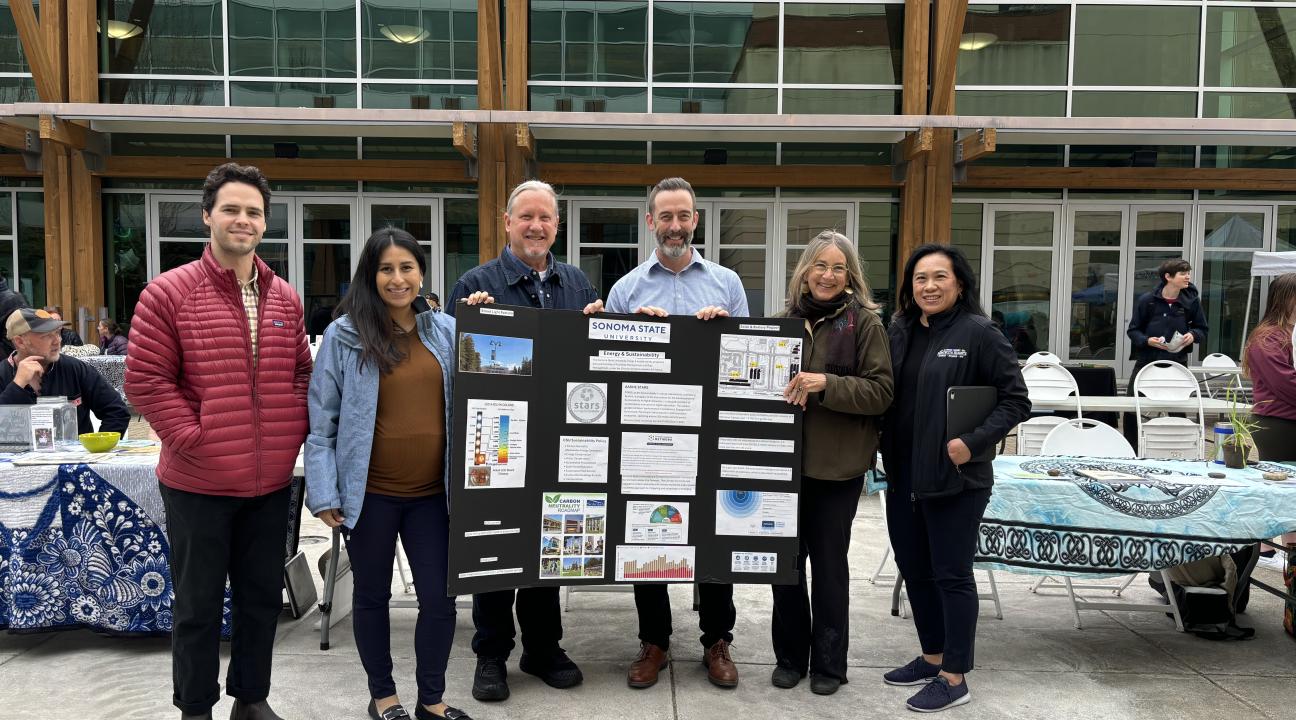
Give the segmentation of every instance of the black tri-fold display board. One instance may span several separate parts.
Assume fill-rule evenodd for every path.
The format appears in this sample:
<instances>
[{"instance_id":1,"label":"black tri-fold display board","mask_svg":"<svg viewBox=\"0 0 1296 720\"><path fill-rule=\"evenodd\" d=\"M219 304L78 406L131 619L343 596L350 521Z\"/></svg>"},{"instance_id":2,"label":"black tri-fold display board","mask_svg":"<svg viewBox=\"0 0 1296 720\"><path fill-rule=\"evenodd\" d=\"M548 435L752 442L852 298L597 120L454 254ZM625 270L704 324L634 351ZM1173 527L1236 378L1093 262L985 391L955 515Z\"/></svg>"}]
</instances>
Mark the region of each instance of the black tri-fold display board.
<instances>
[{"instance_id":1,"label":"black tri-fold display board","mask_svg":"<svg viewBox=\"0 0 1296 720\"><path fill-rule=\"evenodd\" d=\"M782 399L782 389L800 369L805 340L802 321L784 319L625 316L495 305L460 306L457 311L457 356L451 436L449 592L463 594L526 586L651 582L788 584L796 581L802 410Z\"/></svg>"}]
</instances>

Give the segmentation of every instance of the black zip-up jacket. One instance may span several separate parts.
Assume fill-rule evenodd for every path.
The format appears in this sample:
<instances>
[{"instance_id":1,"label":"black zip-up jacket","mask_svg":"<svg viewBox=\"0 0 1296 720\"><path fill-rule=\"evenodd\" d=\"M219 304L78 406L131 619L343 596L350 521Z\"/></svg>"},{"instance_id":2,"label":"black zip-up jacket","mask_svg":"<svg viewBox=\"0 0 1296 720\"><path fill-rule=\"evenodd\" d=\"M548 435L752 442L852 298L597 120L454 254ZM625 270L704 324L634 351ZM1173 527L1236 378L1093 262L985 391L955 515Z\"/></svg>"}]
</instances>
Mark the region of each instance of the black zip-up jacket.
<instances>
[{"instance_id":1,"label":"black zip-up jacket","mask_svg":"<svg viewBox=\"0 0 1296 720\"><path fill-rule=\"evenodd\" d=\"M955 308L929 317L930 344L923 358L907 358L910 328L917 318L897 318L890 324L889 333L894 378L899 384L905 362L921 362L918 387L896 387L896 403L914 403L915 428L900 428L893 425L900 414L894 406L884 419L881 447L888 474L901 473L910 480L911 499L928 499L954 495L966 490L988 488L994 484L992 462L969 462L958 468L948 459L945 426L947 388L958 386L993 386L998 388L998 405L975 431L960 436L974 457L1001 441L1013 427L1030 416L1031 406L1014 349L989 318Z\"/></svg>"},{"instance_id":2,"label":"black zip-up jacket","mask_svg":"<svg viewBox=\"0 0 1296 720\"><path fill-rule=\"evenodd\" d=\"M1131 340L1131 358L1143 363L1164 360L1170 360L1186 366L1189 354L1206 345L1208 328L1198 289L1191 284L1182 291L1175 302L1171 303L1161 296L1166 283L1164 277L1153 291L1142 294L1135 303L1134 310L1126 333ZM1182 334L1193 332L1194 343L1179 353L1171 353L1148 345L1147 340L1152 337L1163 337L1168 343L1176 330Z\"/></svg>"},{"instance_id":3,"label":"black zip-up jacket","mask_svg":"<svg viewBox=\"0 0 1296 720\"><path fill-rule=\"evenodd\" d=\"M41 376L41 397L64 396L77 405L78 433L94 432L90 417L91 410L100 418L100 432L119 432L125 435L130 419L130 413L120 394L91 366L73 357L63 355L53 364ZM38 395L28 386L20 387L14 383L16 368L13 357L0 361L0 404L36 404Z\"/></svg>"}]
</instances>

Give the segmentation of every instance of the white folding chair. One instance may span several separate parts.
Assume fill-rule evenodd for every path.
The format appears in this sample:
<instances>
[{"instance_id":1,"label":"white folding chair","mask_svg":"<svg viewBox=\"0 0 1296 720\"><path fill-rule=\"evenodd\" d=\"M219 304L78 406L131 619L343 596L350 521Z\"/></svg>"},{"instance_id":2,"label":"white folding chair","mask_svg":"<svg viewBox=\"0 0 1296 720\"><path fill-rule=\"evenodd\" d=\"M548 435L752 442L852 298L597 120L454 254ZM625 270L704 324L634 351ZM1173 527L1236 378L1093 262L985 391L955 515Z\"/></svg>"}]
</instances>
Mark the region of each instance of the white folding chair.
<instances>
[{"instance_id":1,"label":"white folding chair","mask_svg":"<svg viewBox=\"0 0 1296 720\"><path fill-rule=\"evenodd\" d=\"M1057 425L1045 438L1041 448L1041 455L1064 455L1115 458L1135 458L1135 452L1123 435L1109 425L1090 419L1077 418L1065 421Z\"/></svg>"},{"instance_id":2,"label":"white folding chair","mask_svg":"<svg viewBox=\"0 0 1296 720\"><path fill-rule=\"evenodd\" d=\"M1048 351L1039 351L1028 356L1026 363L1031 364L1041 362L1045 362L1060 365L1062 362L1060 357Z\"/></svg>"},{"instance_id":3,"label":"white folding chair","mask_svg":"<svg viewBox=\"0 0 1296 720\"><path fill-rule=\"evenodd\" d=\"M1216 392L1222 387L1226 387L1238 377L1234 372L1239 366L1233 359L1223 353L1210 353L1203 359L1200 367L1205 370L1214 369L1219 369L1227 372L1222 372L1214 374L1204 375L1199 383L1204 387L1208 397L1216 397ZM1223 385L1219 385L1222 379Z\"/></svg>"},{"instance_id":4,"label":"white folding chair","mask_svg":"<svg viewBox=\"0 0 1296 720\"><path fill-rule=\"evenodd\" d=\"M1028 390L1028 396L1033 401L1059 400L1074 397L1077 416L1082 417L1080 392L1076 380L1067 369L1055 362L1032 362L1022 369L1022 376Z\"/></svg>"},{"instance_id":5,"label":"white folding chair","mask_svg":"<svg viewBox=\"0 0 1296 720\"><path fill-rule=\"evenodd\" d=\"M1041 455L1044 438L1059 424L1065 422L1065 418L1054 416L1036 416L1020 423L1017 428L1017 455Z\"/></svg>"},{"instance_id":6,"label":"white folding chair","mask_svg":"<svg viewBox=\"0 0 1296 720\"><path fill-rule=\"evenodd\" d=\"M1238 367L1237 363L1227 355L1220 353L1211 353L1202 359L1201 366L1205 368L1234 368Z\"/></svg>"},{"instance_id":7,"label":"white folding chair","mask_svg":"<svg viewBox=\"0 0 1296 720\"><path fill-rule=\"evenodd\" d=\"M1140 451L1140 457L1199 460L1204 457L1205 437L1205 424L1201 389L1195 377L1185 366L1167 361L1158 361L1145 366L1134 380L1134 392ZM1143 420L1142 403L1144 398L1162 401L1182 401L1186 412L1195 404L1197 411L1197 423L1186 418L1162 417Z\"/></svg>"}]
</instances>

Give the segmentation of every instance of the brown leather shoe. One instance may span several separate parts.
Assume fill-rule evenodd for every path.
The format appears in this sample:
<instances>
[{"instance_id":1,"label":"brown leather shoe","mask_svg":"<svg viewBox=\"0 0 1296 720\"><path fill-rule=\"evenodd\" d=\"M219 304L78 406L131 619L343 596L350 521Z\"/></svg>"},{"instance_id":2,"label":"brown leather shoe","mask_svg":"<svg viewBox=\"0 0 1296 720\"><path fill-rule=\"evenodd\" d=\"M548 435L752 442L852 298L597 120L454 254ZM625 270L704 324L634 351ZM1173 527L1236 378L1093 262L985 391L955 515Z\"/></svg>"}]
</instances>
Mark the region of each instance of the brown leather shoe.
<instances>
[{"instance_id":1,"label":"brown leather shoe","mask_svg":"<svg viewBox=\"0 0 1296 720\"><path fill-rule=\"evenodd\" d=\"M738 671L730 655L728 641L720 640L705 651L702 662L708 671L708 678L712 684L720 687L731 688L738 686Z\"/></svg>"},{"instance_id":2,"label":"brown leather shoe","mask_svg":"<svg viewBox=\"0 0 1296 720\"><path fill-rule=\"evenodd\" d=\"M667 651L651 643L641 642L641 649L635 661L630 665L627 675L628 685L633 688L647 688L656 684L660 671L666 668L668 661Z\"/></svg>"}]
</instances>

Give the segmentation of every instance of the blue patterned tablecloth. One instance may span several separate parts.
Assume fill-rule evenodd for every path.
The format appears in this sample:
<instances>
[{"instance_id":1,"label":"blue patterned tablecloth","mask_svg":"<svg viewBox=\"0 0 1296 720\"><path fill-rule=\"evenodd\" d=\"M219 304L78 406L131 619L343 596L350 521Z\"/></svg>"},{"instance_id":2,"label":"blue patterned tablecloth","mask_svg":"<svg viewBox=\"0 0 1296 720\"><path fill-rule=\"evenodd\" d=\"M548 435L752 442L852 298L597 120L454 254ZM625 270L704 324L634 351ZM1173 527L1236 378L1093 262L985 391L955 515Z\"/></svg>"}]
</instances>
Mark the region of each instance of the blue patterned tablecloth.
<instances>
[{"instance_id":1,"label":"blue patterned tablecloth","mask_svg":"<svg viewBox=\"0 0 1296 720\"><path fill-rule=\"evenodd\" d=\"M1237 470L1206 462L1101 459L1077 457L1001 456L994 461L995 487L980 530L977 560L979 566L1050 575L1111 575L1162 569L1230 552L1296 528L1296 479L1281 483L1262 480L1263 470L1282 470L1296 478L1296 465L1271 463ZM1076 473L1080 469L1111 470L1139 476L1139 481L1097 481ZM1209 478L1209 472L1226 472L1224 479ZM1047 476L1050 469L1061 471L1058 477Z\"/></svg>"}]
</instances>

